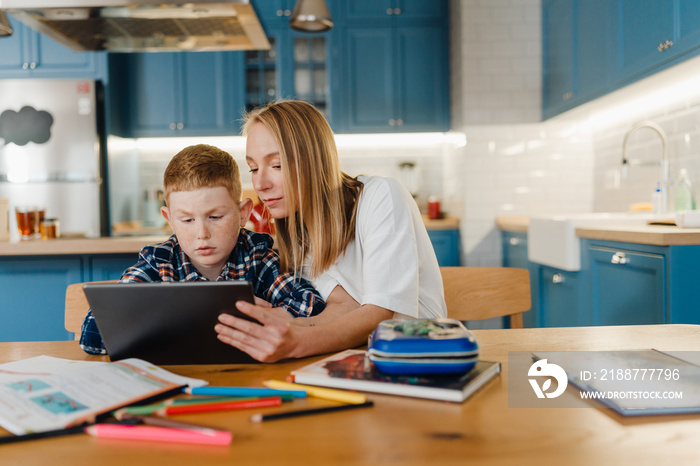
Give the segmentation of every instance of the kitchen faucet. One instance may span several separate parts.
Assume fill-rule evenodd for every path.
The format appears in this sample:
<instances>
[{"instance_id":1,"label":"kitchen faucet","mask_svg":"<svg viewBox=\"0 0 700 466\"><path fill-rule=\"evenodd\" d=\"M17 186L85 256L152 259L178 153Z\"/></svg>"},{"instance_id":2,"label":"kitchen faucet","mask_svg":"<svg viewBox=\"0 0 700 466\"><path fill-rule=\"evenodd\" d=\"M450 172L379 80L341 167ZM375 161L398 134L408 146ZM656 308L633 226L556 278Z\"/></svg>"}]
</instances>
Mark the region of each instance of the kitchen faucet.
<instances>
[{"instance_id":1,"label":"kitchen faucet","mask_svg":"<svg viewBox=\"0 0 700 466\"><path fill-rule=\"evenodd\" d=\"M660 214L666 214L668 209L669 173L669 168L668 145L666 134L660 126L653 122L649 121L642 121L635 124L625 135L623 143L622 164L622 177L626 178L627 174L627 170L629 163L627 156L628 152L628 145L631 135L641 128L648 128L653 130L658 134L661 139L663 148L661 164L661 199Z\"/></svg>"}]
</instances>

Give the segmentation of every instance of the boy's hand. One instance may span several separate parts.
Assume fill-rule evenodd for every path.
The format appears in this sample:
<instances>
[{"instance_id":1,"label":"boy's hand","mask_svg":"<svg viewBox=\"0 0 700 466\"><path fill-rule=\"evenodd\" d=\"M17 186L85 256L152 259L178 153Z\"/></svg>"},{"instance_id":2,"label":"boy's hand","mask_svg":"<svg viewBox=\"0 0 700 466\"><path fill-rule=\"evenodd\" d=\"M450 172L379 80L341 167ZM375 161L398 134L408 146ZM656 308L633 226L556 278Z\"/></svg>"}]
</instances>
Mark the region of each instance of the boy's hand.
<instances>
[{"instance_id":1,"label":"boy's hand","mask_svg":"<svg viewBox=\"0 0 700 466\"><path fill-rule=\"evenodd\" d=\"M218 340L240 349L261 362L274 362L287 358L294 357L293 351L298 345L298 326L291 325L293 318L282 308L272 308L270 304L256 298L256 305L239 300L236 304L237 309L257 320L260 324L252 322L227 314L220 314L219 323L215 327Z\"/></svg>"}]
</instances>

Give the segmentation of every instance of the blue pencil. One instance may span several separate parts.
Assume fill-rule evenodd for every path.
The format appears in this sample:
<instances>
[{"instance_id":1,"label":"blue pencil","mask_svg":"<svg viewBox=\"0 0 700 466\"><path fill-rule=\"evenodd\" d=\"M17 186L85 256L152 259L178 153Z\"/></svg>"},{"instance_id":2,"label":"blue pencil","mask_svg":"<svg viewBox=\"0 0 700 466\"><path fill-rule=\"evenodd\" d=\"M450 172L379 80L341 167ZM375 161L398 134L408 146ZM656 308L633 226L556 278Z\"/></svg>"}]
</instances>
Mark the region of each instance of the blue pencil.
<instances>
[{"instance_id":1,"label":"blue pencil","mask_svg":"<svg viewBox=\"0 0 700 466\"><path fill-rule=\"evenodd\" d=\"M297 398L303 398L307 396L306 390L282 390L266 388L248 387L236 387L214 386L204 386L202 387L187 387L182 390L186 393L196 395L234 396L273 396L290 395Z\"/></svg>"}]
</instances>

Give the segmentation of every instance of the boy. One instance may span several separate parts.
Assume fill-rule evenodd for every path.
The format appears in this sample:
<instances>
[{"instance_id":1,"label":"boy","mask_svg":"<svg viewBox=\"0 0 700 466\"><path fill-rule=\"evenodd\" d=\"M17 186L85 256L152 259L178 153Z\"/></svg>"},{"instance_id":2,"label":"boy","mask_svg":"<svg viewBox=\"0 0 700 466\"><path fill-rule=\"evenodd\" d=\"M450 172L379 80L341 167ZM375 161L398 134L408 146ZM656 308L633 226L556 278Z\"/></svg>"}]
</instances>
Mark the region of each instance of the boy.
<instances>
[{"instance_id":1,"label":"boy","mask_svg":"<svg viewBox=\"0 0 700 466\"><path fill-rule=\"evenodd\" d=\"M185 148L172 158L164 173L164 192L166 204L160 211L172 228L174 234L166 241L158 245L144 247L140 253L139 261L122 274L121 282L189 281L202 280L248 280L252 282L255 296L271 303L273 307L282 307L294 317L307 317L319 314L325 307L325 303L315 289L306 281L280 272L279 257L271 249L273 242L269 235L251 232L242 228L246 223L253 207L251 198L240 201L242 188L237 164L228 153L212 146L201 144ZM92 354L107 354L91 311L83 321L80 345L85 352Z\"/></svg>"}]
</instances>

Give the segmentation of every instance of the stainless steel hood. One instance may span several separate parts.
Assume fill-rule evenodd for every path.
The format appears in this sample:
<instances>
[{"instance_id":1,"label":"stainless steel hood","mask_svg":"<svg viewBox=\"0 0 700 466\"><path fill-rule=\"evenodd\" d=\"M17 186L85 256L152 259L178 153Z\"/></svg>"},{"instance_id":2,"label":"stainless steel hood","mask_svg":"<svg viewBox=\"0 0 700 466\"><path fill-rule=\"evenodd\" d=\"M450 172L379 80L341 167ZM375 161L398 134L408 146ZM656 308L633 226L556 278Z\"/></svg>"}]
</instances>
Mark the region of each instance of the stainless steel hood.
<instances>
[{"instance_id":1,"label":"stainless steel hood","mask_svg":"<svg viewBox=\"0 0 700 466\"><path fill-rule=\"evenodd\" d=\"M74 50L105 50L115 52L170 51L269 50L270 45L259 21L248 0L234 0L214 1L208 0L93 0L0 0L0 8L22 22Z\"/></svg>"}]
</instances>

